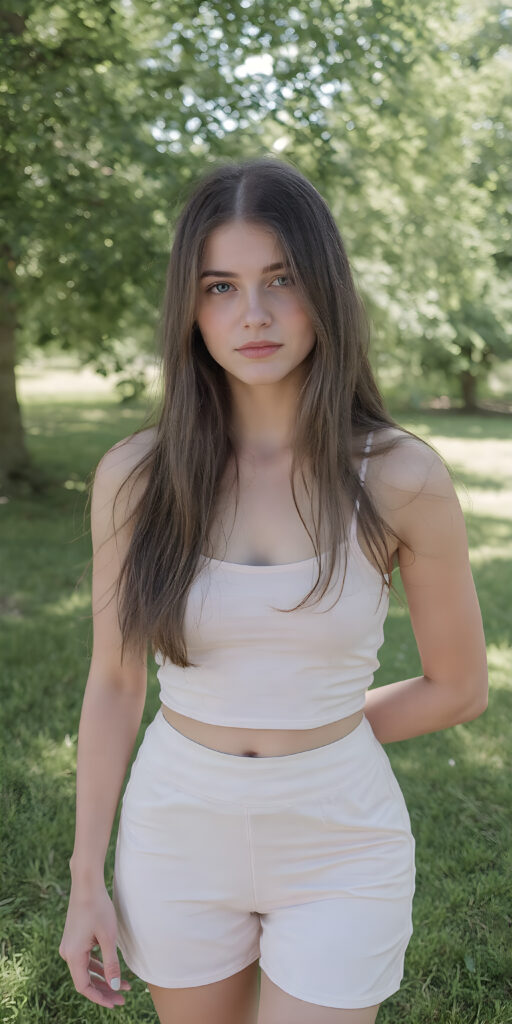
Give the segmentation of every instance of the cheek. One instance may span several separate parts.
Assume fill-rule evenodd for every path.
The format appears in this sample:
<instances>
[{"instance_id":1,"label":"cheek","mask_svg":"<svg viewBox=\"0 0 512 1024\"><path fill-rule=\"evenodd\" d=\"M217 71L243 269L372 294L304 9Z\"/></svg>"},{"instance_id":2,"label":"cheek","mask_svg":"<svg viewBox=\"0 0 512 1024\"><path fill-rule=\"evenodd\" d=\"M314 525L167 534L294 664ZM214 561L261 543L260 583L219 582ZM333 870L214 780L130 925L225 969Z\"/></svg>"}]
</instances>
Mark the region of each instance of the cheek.
<instances>
[{"instance_id":1,"label":"cheek","mask_svg":"<svg viewBox=\"0 0 512 1024\"><path fill-rule=\"evenodd\" d=\"M197 323L202 336L204 345L215 361L222 365L226 355L227 325L218 314L212 315L210 311L203 310L198 311L196 318Z\"/></svg>"},{"instance_id":2,"label":"cheek","mask_svg":"<svg viewBox=\"0 0 512 1024\"><path fill-rule=\"evenodd\" d=\"M295 309L290 314L289 322L299 338L300 336L306 342L312 341L315 335L315 331L313 323L308 313L303 308Z\"/></svg>"},{"instance_id":3,"label":"cheek","mask_svg":"<svg viewBox=\"0 0 512 1024\"><path fill-rule=\"evenodd\" d=\"M215 304L206 302L198 306L196 319L203 334L215 334L227 320L229 315L226 303L219 302Z\"/></svg>"},{"instance_id":4,"label":"cheek","mask_svg":"<svg viewBox=\"0 0 512 1024\"><path fill-rule=\"evenodd\" d=\"M312 322L309 314L305 306L298 302L296 297L290 296L287 302L283 302L282 311L287 317L291 321L296 325L297 329L306 332L312 328Z\"/></svg>"}]
</instances>

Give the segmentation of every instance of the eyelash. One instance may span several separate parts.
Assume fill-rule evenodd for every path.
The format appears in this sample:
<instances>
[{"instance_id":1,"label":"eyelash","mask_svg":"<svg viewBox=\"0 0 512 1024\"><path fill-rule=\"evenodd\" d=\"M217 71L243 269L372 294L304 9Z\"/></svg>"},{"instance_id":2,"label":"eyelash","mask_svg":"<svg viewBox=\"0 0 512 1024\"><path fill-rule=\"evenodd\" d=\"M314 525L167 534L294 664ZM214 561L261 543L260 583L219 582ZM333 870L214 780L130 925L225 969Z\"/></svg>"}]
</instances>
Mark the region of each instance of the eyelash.
<instances>
[{"instance_id":1,"label":"eyelash","mask_svg":"<svg viewBox=\"0 0 512 1024\"><path fill-rule=\"evenodd\" d=\"M220 284L229 284L229 282L223 281L221 282L216 282L207 288L205 292L212 292L212 294L218 295L229 294L228 292L220 293L211 291ZM278 278L283 278L293 284L292 278L287 275L278 275L273 281L280 279Z\"/></svg>"}]
</instances>

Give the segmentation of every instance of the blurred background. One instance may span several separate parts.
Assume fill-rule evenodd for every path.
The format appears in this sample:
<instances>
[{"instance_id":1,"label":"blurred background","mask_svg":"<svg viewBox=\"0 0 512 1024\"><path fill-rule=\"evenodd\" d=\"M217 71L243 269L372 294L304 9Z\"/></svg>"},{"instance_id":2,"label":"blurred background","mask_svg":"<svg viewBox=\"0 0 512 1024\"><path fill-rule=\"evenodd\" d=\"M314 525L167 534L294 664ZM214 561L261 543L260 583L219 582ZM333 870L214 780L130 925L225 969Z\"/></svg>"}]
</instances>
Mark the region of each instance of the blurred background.
<instances>
[{"instance_id":1,"label":"blurred background","mask_svg":"<svg viewBox=\"0 0 512 1024\"><path fill-rule=\"evenodd\" d=\"M417 873L414 925L402 987L379 1011L378 1024L511 1024L512 788L510 729L512 710L512 9L492 0L337 0L190 2L186 0L18 0L0 10L0 621L1 827L4 834L0 926L0 1018L20 1024L107 1021L107 1012L78 996L58 951L69 895L69 860L73 843L77 732L92 646L88 486L100 458L111 445L143 425L158 398L157 345L166 269L176 220L192 183L214 163L266 154L290 162L311 180L334 212L371 324L371 361L387 405L398 421L430 442L448 461L465 516L473 571L486 632L490 686L489 708L478 720L390 746L388 752L408 804L416 845ZM420 674L421 666L405 603L392 598L374 686ZM134 985L122 1013L127 1024L157 1021L145 984L122 970ZM155 666L149 661L147 702L136 749L158 706ZM114 843L110 843L105 878L110 886Z\"/></svg>"},{"instance_id":2,"label":"blurred background","mask_svg":"<svg viewBox=\"0 0 512 1024\"><path fill-rule=\"evenodd\" d=\"M293 163L310 179L332 207L372 323L372 359L383 393L395 407L512 411L512 174L511 153L512 9L490 0L407 0L399 4L305 0L277 9L266 0L228 0L222 3L74 0L70 3L27 0L0 14L3 40L1 83L2 135L0 432L3 440L0 472L5 480L28 475L31 448L19 409L50 364L65 387L61 372L84 366L115 384L120 399L141 394L153 364L157 326L174 219L192 182L215 161L270 154Z\"/></svg>"}]
</instances>

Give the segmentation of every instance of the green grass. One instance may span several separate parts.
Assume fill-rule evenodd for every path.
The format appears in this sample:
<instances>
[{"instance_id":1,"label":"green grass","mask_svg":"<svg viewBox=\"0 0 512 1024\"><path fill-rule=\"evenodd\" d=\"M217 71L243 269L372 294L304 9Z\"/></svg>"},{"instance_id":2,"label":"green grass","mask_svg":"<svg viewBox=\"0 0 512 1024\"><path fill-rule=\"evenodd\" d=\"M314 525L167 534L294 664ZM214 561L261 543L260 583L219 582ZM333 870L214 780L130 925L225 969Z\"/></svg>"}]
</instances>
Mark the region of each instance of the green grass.
<instances>
[{"instance_id":1,"label":"green grass","mask_svg":"<svg viewBox=\"0 0 512 1024\"><path fill-rule=\"evenodd\" d=\"M75 767L78 722L91 651L90 576L75 586L91 554L83 483L107 447L141 424L147 406L120 407L107 391L77 389L76 395L45 388L43 378L40 387L20 387L30 452L53 481L42 497L24 496L0 505L2 574L0 581L0 639L2 651L2 711L5 754L2 765L3 890L0 896L1 1020L25 1024L108 1021L110 1013L76 994L66 965L58 955L69 893L68 860L73 846ZM407 951L403 987L381 1007L377 1024L504 1024L512 1021L511 923L511 791L510 724L512 717L512 663L510 613L512 537L512 433L510 417L471 417L441 412L400 414L399 421L434 444L457 474L457 488L467 522L473 572L484 618L490 674L490 695L488 711L474 722L388 746L387 750L407 801L416 842L417 871L413 936ZM421 667L406 608L392 598L376 685L420 674ZM122 974L133 983L123 1010L114 1011L129 1024L158 1021L146 986L125 967ZM158 706L155 666L150 663L147 704L133 756ZM115 839L111 839L105 877L111 882Z\"/></svg>"}]
</instances>

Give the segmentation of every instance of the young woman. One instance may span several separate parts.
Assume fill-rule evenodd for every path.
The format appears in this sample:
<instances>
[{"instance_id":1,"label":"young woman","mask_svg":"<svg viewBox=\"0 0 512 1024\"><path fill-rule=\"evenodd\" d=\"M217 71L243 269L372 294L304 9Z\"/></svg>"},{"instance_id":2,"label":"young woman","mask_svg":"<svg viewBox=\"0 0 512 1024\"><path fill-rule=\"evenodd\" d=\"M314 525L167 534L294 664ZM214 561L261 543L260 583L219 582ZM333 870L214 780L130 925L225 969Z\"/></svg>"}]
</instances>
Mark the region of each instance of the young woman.
<instances>
[{"instance_id":1,"label":"young woman","mask_svg":"<svg viewBox=\"0 0 512 1024\"><path fill-rule=\"evenodd\" d=\"M488 702L485 642L469 561L464 520L448 470L433 448L394 422L385 409L368 361L368 327L337 227L323 198L296 169L278 160L265 158L217 167L198 183L178 220L168 273L163 324L163 397L156 424L111 447L97 466L92 495L94 644L79 728L76 825L70 901L60 949L79 993L106 1007L124 1003L116 945L130 968L147 983L161 1024L374 1024L381 1002L399 989L412 927L416 848L406 803L383 746L478 718ZM395 566L399 567L424 674L371 690ZM104 882L104 861L118 801L145 705L148 639L158 666L161 706L145 733L123 795L111 903Z\"/></svg>"}]
</instances>

